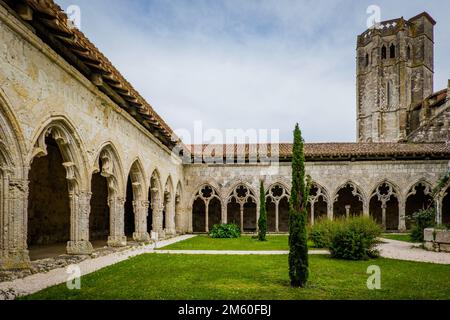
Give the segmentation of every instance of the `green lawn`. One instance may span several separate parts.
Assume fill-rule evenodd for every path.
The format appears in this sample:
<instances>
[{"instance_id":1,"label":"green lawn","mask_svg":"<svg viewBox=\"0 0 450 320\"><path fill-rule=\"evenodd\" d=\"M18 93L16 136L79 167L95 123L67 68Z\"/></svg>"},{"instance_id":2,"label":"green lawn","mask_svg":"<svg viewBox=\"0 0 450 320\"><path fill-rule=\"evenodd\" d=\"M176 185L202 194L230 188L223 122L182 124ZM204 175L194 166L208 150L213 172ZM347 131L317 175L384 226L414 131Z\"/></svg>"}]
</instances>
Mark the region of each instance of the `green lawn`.
<instances>
[{"instance_id":1,"label":"green lawn","mask_svg":"<svg viewBox=\"0 0 450 320\"><path fill-rule=\"evenodd\" d=\"M196 236L196 237L167 246L159 249L170 250L216 250L249 251L284 251L289 250L288 245L288 235L270 235L266 237L268 241L262 242L252 238L251 236L242 236L241 238L233 239L213 239L206 235ZM313 247L313 243L309 243L309 247Z\"/></svg>"},{"instance_id":2,"label":"green lawn","mask_svg":"<svg viewBox=\"0 0 450 320\"><path fill-rule=\"evenodd\" d=\"M145 254L106 268L82 278L81 290L69 291L64 284L44 290L24 299L172 299L176 300L219 299L231 300L238 299L263 300L287 299L291 300L316 299L450 299L450 266L381 259L370 261L356 262L334 260L327 256L310 256L311 271L310 281L307 289L294 289L289 287L287 256L234 256L220 255L206 256ZM365 271L369 265L378 265L382 271L381 280L382 290L367 290L366 283L368 276Z\"/></svg>"},{"instance_id":3,"label":"green lawn","mask_svg":"<svg viewBox=\"0 0 450 320\"><path fill-rule=\"evenodd\" d=\"M400 241L413 243L415 242L411 239L410 234L383 234L382 237L383 238L387 239Z\"/></svg>"}]
</instances>

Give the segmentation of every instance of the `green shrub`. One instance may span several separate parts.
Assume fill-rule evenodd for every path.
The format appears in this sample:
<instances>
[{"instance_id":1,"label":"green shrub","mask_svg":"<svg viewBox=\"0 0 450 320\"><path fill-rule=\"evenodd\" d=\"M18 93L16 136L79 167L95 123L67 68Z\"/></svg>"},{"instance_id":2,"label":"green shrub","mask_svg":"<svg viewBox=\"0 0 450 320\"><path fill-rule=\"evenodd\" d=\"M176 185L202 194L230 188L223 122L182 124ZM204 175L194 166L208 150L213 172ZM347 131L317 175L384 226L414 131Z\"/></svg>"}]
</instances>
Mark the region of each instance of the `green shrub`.
<instances>
[{"instance_id":1,"label":"green shrub","mask_svg":"<svg viewBox=\"0 0 450 320\"><path fill-rule=\"evenodd\" d=\"M329 248L332 256L334 258L349 260L362 260L379 257L379 253L375 246L380 242L376 239L382 234L382 229L373 219L366 217L354 217L347 220L338 221L333 232Z\"/></svg>"},{"instance_id":2,"label":"green shrub","mask_svg":"<svg viewBox=\"0 0 450 320\"><path fill-rule=\"evenodd\" d=\"M309 235L310 240L313 242L315 248L329 248L333 236L339 221L332 221L328 219L322 219L318 221L311 227L310 226Z\"/></svg>"},{"instance_id":3,"label":"green shrub","mask_svg":"<svg viewBox=\"0 0 450 320\"><path fill-rule=\"evenodd\" d=\"M411 238L413 241L422 242L424 241L424 230L427 228L431 228L435 226L436 213L434 208L428 208L430 209L421 210L413 214L412 217L409 217L413 225L411 233Z\"/></svg>"},{"instance_id":4,"label":"green shrub","mask_svg":"<svg viewBox=\"0 0 450 320\"><path fill-rule=\"evenodd\" d=\"M241 232L239 227L235 224L217 224L219 225L214 225L212 229L209 234L211 238L221 239L238 238L241 236Z\"/></svg>"}]
</instances>

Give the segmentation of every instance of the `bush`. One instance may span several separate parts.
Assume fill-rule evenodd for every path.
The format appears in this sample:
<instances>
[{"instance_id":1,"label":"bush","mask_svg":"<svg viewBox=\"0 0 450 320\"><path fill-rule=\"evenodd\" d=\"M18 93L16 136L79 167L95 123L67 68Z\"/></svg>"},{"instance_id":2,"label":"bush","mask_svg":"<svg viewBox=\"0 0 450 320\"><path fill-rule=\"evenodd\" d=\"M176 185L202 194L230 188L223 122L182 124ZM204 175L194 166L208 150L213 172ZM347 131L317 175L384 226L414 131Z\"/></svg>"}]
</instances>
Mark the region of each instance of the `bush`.
<instances>
[{"instance_id":1,"label":"bush","mask_svg":"<svg viewBox=\"0 0 450 320\"><path fill-rule=\"evenodd\" d=\"M214 225L212 229L209 234L211 238L222 239L239 238L241 235L240 227L239 227L235 224L222 224L220 225Z\"/></svg>"},{"instance_id":2,"label":"bush","mask_svg":"<svg viewBox=\"0 0 450 320\"><path fill-rule=\"evenodd\" d=\"M424 241L424 230L427 228L431 228L435 226L436 213L434 208L428 208L430 209L421 210L415 213L409 218L412 222L413 226L411 234L411 238L413 241L422 242Z\"/></svg>"},{"instance_id":3,"label":"bush","mask_svg":"<svg viewBox=\"0 0 450 320\"><path fill-rule=\"evenodd\" d=\"M364 260L378 257L379 253L375 246L380 242L376 239L382 234L382 229L373 219L365 217L356 217L343 221L337 222L331 238L331 243L329 247L331 255L334 258L350 260Z\"/></svg>"},{"instance_id":4,"label":"bush","mask_svg":"<svg viewBox=\"0 0 450 320\"><path fill-rule=\"evenodd\" d=\"M332 221L328 219L321 219L312 226L310 227L309 234L310 239L313 243L315 248L329 248L338 223L338 221Z\"/></svg>"}]
</instances>

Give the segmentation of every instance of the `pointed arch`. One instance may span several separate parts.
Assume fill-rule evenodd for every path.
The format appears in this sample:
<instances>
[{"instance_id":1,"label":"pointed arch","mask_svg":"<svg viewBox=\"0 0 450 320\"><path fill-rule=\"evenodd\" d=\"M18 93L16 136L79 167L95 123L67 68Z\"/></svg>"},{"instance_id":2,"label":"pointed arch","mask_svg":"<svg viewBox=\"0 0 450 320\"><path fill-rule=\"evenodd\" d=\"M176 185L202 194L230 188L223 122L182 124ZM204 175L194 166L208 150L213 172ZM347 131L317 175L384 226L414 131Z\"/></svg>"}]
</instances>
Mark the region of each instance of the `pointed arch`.
<instances>
[{"instance_id":1,"label":"pointed arch","mask_svg":"<svg viewBox=\"0 0 450 320\"><path fill-rule=\"evenodd\" d=\"M242 232L257 232L258 208L258 204L255 192L251 186L244 182L240 182L233 187L227 198L227 214L228 220L232 220L233 223L239 224Z\"/></svg>"},{"instance_id":2,"label":"pointed arch","mask_svg":"<svg viewBox=\"0 0 450 320\"><path fill-rule=\"evenodd\" d=\"M400 204L402 200L402 196L397 185L387 179L385 179L378 182L372 189L369 205L370 216L384 228L388 230L400 230Z\"/></svg>"},{"instance_id":3,"label":"pointed arch","mask_svg":"<svg viewBox=\"0 0 450 320\"><path fill-rule=\"evenodd\" d=\"M333 217L346 217L367 214L366 207L367 209L367 198L363 190L354 182L349 180L337 188L332 200L334 204L333 213Z\"/></svg>"},{"instance_id":4,"label":"pointed arch","mask_svg":"<svg viewBox=\"0 0 450 320\"><path fill-rule=\"evenodd\" d=\"M308 219L311 225L314 225L316 221L327 218L329 213L328 214L328 209L331 203L329 194L327 189L319 183L312 181L309 199L307 208L308 214Z\"/></svg>"},{"instance_id":5,"label":"pointed arch","mask_svg":"<svg viewBox=\"0 0 450 320\"><path fill-rule=\"evenodd\" d=\"M421 179L415 183L408 189L406 194L404 198L405 200L405 214L407 218L406 221L406 228L409 229L411 228L411 222L408 218L420 210L429 208L433 203L432 191L433 189L432 184L425 179Z\"/></svg>"},{"instance_id":6,"label":"pointed arch","mask_svg":"<svg viewBox=\"0 0 450 320\"><path fill-rule=\"evenodd\" d=\"M217 191L215 187L207 183L200 186L191 201L192 205L192 228L193 232L209 232L213 225L221 223L223 219L222 215L223 207L223 203L220 196Z\"/></svg>"},{"instance_id":7,"label":"pointed arch","mask_svg":"<svg viewBox=\"0 0 450 320\"><path fill-rule=\"evenodd\" d=\"M276 233L288 231L288 219L289 215L288 208L285 204L289 201L290 195L289 189L285 185L283 182L275 182L267 188L265 193L266 195L267 224L269 232L276 232Z\"/></svg>"}]
</instances>

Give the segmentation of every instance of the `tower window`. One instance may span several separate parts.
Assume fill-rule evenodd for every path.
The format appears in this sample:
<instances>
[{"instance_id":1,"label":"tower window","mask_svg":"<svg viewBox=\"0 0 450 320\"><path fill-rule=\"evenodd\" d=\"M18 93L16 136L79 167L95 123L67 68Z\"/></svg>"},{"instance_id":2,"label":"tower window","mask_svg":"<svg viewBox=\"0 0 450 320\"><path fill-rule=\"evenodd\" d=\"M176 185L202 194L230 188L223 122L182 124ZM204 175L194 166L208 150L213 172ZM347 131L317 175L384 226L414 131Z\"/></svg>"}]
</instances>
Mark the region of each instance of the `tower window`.
<instances>
[{"instance_id":1,"label":"tower window","mask_svg":"<svg viewBox=\"0 0 450 320\"><path fill-rule=\"evenodd\" d=\"M387 57L387 49L385 45L384 44L381 50L381 57L382 59L386 59Z\"/></svg>"},{"instance_id":2,"label":"tower window","mask_svg":"<svg viewBox=\"0 0 450 320\"><path fill-rule=\"evenodd\" d=\"M396 54L396 48L394 44L393 43L390 47L390 56L391 60L393 58L395 58Z\"/></svg>"},{"instance_id":3,"label":"tower window","mask_svg":"<svg viewBox=\"0 0 450 320\"><path fill-rule=\"evenodd\" d=\"M411 48L409 45L407 48L407 60L411 60Z\"/></svg>"},{"instance_id":4,"label":"tower window","mask_svg":"<svg viewBox=\"0 0 450 320\"><path fill-rule=\"evenodd\" d=\"M369 61L370 63L369 58L369 54L366 54L365 61L365 66L368 67L369 65Z\"/></svg>"}]
</instances>

